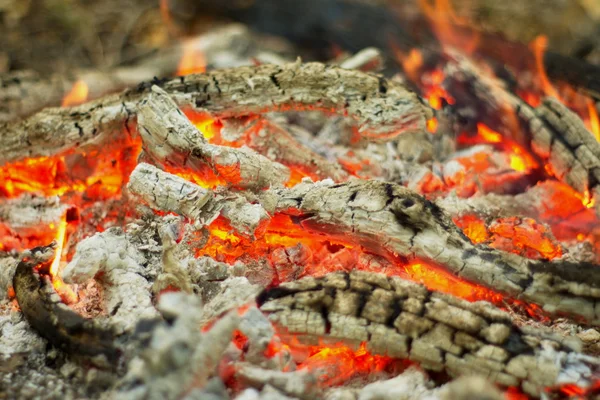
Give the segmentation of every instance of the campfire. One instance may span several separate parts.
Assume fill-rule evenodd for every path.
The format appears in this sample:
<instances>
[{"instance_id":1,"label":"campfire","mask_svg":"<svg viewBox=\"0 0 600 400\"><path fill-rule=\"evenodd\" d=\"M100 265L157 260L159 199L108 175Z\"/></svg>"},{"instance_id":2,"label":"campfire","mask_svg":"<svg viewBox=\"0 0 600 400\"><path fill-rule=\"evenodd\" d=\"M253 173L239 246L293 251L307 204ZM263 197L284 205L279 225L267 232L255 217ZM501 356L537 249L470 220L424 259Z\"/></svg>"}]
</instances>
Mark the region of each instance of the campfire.
<instances>
[{"instance_id":1,"label":"campfire","mask_svg":"<svg viewBox=\"0 0 600 400\"><path fill-rule=\"evenodd\" d=\"M259 22L229 9L240 22L221 25L165 48L135 64L101 72L89 70L68 77L32 78L21 72L0 80L0 98L8 99L0 117L0 398L201 398L212 399L585 398L598 395L600 386L600 127L596 67L574 60L569 75L561 72L543 36L526 46L503 40L503 47L520 50L521 64L514 53L499 57L491 35L476 31L444 1L422 2L418 17L436 39L436 46L387 36L385 45L355 49L341 42L336 59L313 61L297 57L303 50L251 30ZM348 10L382 13L382 6L343 0ZM162 1L163 20L172 22L168 2ZM249 7L271 7L269 0Z\"/></svg>"}]
</instances>

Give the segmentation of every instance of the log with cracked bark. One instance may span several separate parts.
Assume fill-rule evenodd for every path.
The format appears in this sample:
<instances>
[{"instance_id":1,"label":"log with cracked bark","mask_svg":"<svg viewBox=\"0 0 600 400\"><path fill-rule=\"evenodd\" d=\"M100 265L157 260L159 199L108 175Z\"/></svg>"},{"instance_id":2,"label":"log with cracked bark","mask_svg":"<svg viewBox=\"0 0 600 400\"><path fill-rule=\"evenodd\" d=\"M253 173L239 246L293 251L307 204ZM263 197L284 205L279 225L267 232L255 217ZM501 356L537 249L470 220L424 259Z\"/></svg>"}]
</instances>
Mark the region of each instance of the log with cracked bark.
<instances>
[{"instance_id":1,"label":"log with cracked bark","mask_svg":"<svg viewBox=\"0 0 600 400\"><path fill-rule=\"evenodd\" d=\"M339 184L329 180L315 183L303 182L292 188L273 188L260 192L257 196L264 209L271 215L277 213L288 214L301 221L301 226L310 231L321 232L350 244L359 244L369 251L391 259L418 260L434 264L460 278L492 289L512 298L538 304L548 313L569 315L582 318L590 324L600 325L600 269L592 263L577 263L565 260L533 260L482 245L474 245L441 208L414 192L399 185L377 181L355 181ZM163 211L184 212L173 207L170 199L176 199L179 193L196 193L202 189L190 182L182 180L159 196L154 196L151 191L142 196L151 206ZM152 173L141 187L168 187L159 183L159 179L175 179L170 174L160 171ZM144 170L152 169L148 166L142 166ZM135 175L131 181L139 181Z\"/></svg>"},{"instance_id":2,"label":"log with cracked bark","mask_svg":"<svg viewBox=\"0 0 600 400\"><path fill-rule=\"evenodd\" d=\"M600 324L600 270L597 265L564 261L530 260L514 254L496 250L484 245L474 245L452 221L442 209L411 190L399 185L377 181L359 181L337 184L323 181L315 184L302 183L292 188L274 189L264 193L264 197L273 196L278 200L273 210L266 207L268 212L280 212L300 216L304 227L364 246L368 250L388 257L392 255L431 262L460 278L491 288L513 298L540 304L546 311L554 314L561 313L583 318L591 324Z\"/></svg>"},{"instance_id":3,"label":"log with cracked bark","mask_svg":"<svg viewBox=\"0 0 600 400\"><path fill-rule=\"evenodd\" d=\"M315 63L279 65L265 65L217 70L166 81L155 81L127 91L119 95L111 95L76 107L56 109L52 108L46 109L23 120L0 125L0 138L5 150L0 159L0 165L20 158L52 155L75 146L98 140L97 136L105 136L114 134L124 128L130 130L139 104L149 93L153 84L163 88L180 108L209 113L216 117L228 118L259 114L269 111L298 109L302 110L315 109L348 116L354 123L362 136L374 140L388 140L403 132L425 130L426 121L432 116L431 110L418 95L396 82L388 80L381 76Z\"/></svg>"},{"instance_id":4,"label":"log with cracked bark","mask_svg":"<svg viewBox=\"0 0 600 400\"><path fill-rule=\"evenodd\" d=\"M453 106L461 114L474 107L478 117L489 126L493 126L506 135L512 135L519 143L533 151L543 163L549 165L554 176L588 198L597 198L600 194L600 144L578 116L554 98L546 98L536 109L530 106L518 97L507 90L500 81L486 73L464 57L454 53L454 58L445 68L446 79L444 85L454 96L457 103ZM595 209L600 216L600 206Z\"/></svg>"},{"instance_id":5,"label":"log with cracked bark","mask_svg":"<svg viewBox=\"0 0 600 400\"><path fill-rule=\"evenodd\" d=\"M366 341L369 352L397 358L409 358L429 370L446 372L452 376L480 374L501 385L519 387L531 396L540 396L544 388L571 382L581 387L591 386L593 380L592 376L600 368L600 359L581 354L577 341L562 338L531 328L515 326L509 315L486 302L471 303L448 295L429 291L423 286L398 278L375 273L354 271L349 274L344 272L332 273L320 278L309 277L264 291L257 300L261 308L275 324L293 334L306 335L310 338L330 337L334 340L345 340L355 344Z\"/></svg>"},{"instance_id":6,"label":"log with cracked bark","mask_svg":"<svg viewBox=\"0 0 600 400\"><path fill-rule=\"evenodd\" d=\"M243 197L230 192L217 193L201 187L181 178L163 171L149 164L139 163L131 174L127 188L134 195L153 208L169 212L173 212L195 221L198 226L208 225L220 215L226 218L234 229L242 234L252 236L269 218L268 214L260 204L251 204Z\"/></svg>"}]
</instances>

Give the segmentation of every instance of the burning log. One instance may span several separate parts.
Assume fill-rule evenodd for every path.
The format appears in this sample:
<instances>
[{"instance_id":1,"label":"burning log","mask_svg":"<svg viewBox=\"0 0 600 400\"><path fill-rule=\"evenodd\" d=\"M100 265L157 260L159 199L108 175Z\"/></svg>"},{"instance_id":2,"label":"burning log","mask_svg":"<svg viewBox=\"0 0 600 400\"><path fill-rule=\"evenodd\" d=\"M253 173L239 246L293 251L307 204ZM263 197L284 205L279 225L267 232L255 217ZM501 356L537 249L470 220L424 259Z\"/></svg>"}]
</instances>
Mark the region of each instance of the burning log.
<instances>
[{"instance_id":1,"label":"burning log","mask_svg":"<svg viewBox=\"0 0 600 400\"><path fill-rule=\"evenodd\" d=\"M257 298L262 311L268 313L271 320L291 333L306 335L308 340L312 337L328 337L334 340L342 339L354 343L367 342L367 348L374 353L413 360L425 368L434 371L445 371L452 376L467 374L480 374L503 386L516 386L532 396L539 396L544 388L569 383L587 387L600 366L600 359L580 354L578 346L575 342L553 336L534 329L516 326L507 314L485 302L470 303L445 294L429 291L423 286L394 277L387 277L380 274L355 271L348 273L333 273L320 278L305 278L264 292Z\"/></svg>"},{"instance_id":2,"label":"burning log","mask_svg":"<svg viewBox=\"0 0 600 400\"><path fill-rule=\"evenodd\" d=\"M42 271L48 268L54 251L52 247L32 249L30 257L26 257L18 264L13 280L13 285L19 305L28 322L45 338L55 346L75 356L82 355L92 357L99 363L113 365L120 354L114 343L114 333L94 320L84 318L69 308L54 290L52 283L47 275L43 275Z\"/></svg>"},{"instance_id":3,"label":"burning log","mask_svg":"<svg viewBox=\"0 0 600 400\"><path fill-rule=\"evenodd\" d=\"M600 315L597 310L600 282L597 265L582 263L576 264L565 261L546 261L530 260L481 245L474 245L439 207L406 188L389 183L374 181L359 181L335 185L330 183L302 184L290 189L272 189L278 201L275 211L302 216L302 226L360 244L371 251L388 257L392 255L431 262L461 278L499 291L517 299L521 299L539 304L549 313L562 313L582 317L587 321L594 324L600 323Z\"/></svg>"},{"instance_id":4,"label":"burning log","mask_svg":"<svg viewBox=\"0 0 600 400\"><path fill-rule=\"evenodd\" d=\"M600 194L600 144L579 117L556 99L546 98L538 108L533 108L522 100L505 89L499 81L493 78L463 57L454 54L455 61L448 64L445 70L447 77L444 83L446 89L452 92L457 104L453 106L460 113L467 113L474 108L477 115L487 126L495 126L507 136L513 136L520 144L529 148L547 165L550 173L586 197L588 201ZM600 216L600 208L596 209Z\"/></svg>"},{"instance_id":5,"label":"burning log","mask_svg":"<svg viewBox=\"0 0 600 400\"><path fill-rule=\"evenodd\" d=\"M283 165L272 162L268 159L246 148L234 148L209 144L199 130L190 122L164 90L154 86L148 98L142 101L139 112L138 121L138 129L144 143L144 150L161 164L168 164L187 169L200 174L213 174L218 178L223 178L228 184L242 188L258 190L272 186L282 185L289 180L289 170Z\"/></svg>"},{"instance_id":6,"label":"burning log","mask_svg":"<svg viewBox=\"0 0 600 400\"><path fill-rule=\"evenodd\" d=\"M257 204L251 204L244 198L239 195L229 194L220 195L176 176L165 172L149 164L141 163L136 167L131 176L128 188L130 192L155 209L179 214L195 221L199 227L209 224L216 219L219 215L223 215L237 231L243 234L252 236L269 217L261 205Z\"/></svg>"},{"instance_id":7,"label":"burning log","mask_svg":"<svg viewBox=\"0 0 600 400\"><path fill-rule=\"evenodd\" d=\"M181 108L207 113L224 118L247 116L277 110L314 109L332 112L351 117L364 138L376 140L388 140L403 132L419 131L425 129L426 122L432 115L431 111L418 96L400 84L376 75L314 63L296 63L283 66L266 65L218 70L162 82L152 82L165 90ZM151 90L151 85L141 85L120 95L109 96L77 107L57 109L46 109L24 120L0 125L0 138L6 150L0 160L2 164L22 158L54 154L75 146L98 140L97 136L113 134L125 125L126 129L131 129L132 118L137 112L139 104Z\"/></svg>"},{"instance_id":8,"label":"burning log","mask_svg":"<svg viewBox=\"0 0 600 400\"><path fill-rule=\"evenodd\" d=\"M597 310L600 282L597 266L589 263L575 263L563 260L530 260L514 254L496 250L484 245L474 245L452 221L442 209L410 190L397 185L376 181L358 181L335 185L329 180L318 183L302 183L292 188L273 188L260 193L259 198L265 210L271 214L279 213L301 219L301 226L309 231L321 232L350 244L357 244L392 261L399 257L405 261L419 260L436 265L440 268L460 278L498 291L515 299L523 300L541 305L545 311L554 314L561 313L584 318L589 323L600 324L600 315ZM191 193L200 189L185 181L156 198L176 199L179 193ZM168 202L156 203L151 190L145 195L146 201L164 211L173 211ZM156 187L157 183L145 183L134 187ZM168 173L157 173L153 176L168 179ZM138 178L134 176L131 181L138 182Z\"/></svg>"}]
</instances>

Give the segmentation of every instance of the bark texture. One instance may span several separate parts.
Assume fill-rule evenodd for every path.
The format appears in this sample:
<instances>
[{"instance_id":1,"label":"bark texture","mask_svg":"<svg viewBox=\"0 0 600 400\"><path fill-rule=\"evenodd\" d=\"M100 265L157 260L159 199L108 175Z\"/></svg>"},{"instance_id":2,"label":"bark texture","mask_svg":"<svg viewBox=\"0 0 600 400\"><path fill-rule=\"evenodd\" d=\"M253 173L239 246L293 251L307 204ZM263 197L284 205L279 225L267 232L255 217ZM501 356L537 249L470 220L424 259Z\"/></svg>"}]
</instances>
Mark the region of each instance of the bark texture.
<instances>
[{"instance_id":1,"label":"bark texture","mask_svg":"<svg viewBox=\"0 0 600 400\"><path fill-rule=\"evenodd\" d=\"M124 127L130 130L140 102L146 98L154 84L164 89L180 108L204 112L224 118L245 116L280 110L302 110L315 109L348 116L352 120L363 137L374 140L388 140L403 132L424 130L426 122L432 115L431 109L415 94L396 82L390 81L380 76L316 63L295 63L282 66L266 65L225 69L163 81L155 81L117 95L108 96L77 107L57 109L53 108L46 109L24 120L0 125L0 139L6 149L0 159L0 165L20 158L50 155L93 140L98 136L114 134Z\"/></svg>"},{"instance_id":2,"label":"bark texture","mask_svg":"<svg viewBox=\"0 0 600 400\"><path fill-rule=\"evenodd\" d=\"M320 278L306 278L265 291L257 298L263 312L269 313L272 321L292 333L343 340L353 343L366 342L370 352L398 358L409 358L429 370L446 372L452 376L476 374L482 375L503 386L516 386L533 396L540 396L544 388L568 382L585 388L591 384L591 374L598 370L600 360L580 354L576 344L543 332L515 326L509 315L485 302L470 303L448 295L429 291L423 286L397 278L373 273L355 271L348 273L333 273Z\"/></svg>"}]
</instances>

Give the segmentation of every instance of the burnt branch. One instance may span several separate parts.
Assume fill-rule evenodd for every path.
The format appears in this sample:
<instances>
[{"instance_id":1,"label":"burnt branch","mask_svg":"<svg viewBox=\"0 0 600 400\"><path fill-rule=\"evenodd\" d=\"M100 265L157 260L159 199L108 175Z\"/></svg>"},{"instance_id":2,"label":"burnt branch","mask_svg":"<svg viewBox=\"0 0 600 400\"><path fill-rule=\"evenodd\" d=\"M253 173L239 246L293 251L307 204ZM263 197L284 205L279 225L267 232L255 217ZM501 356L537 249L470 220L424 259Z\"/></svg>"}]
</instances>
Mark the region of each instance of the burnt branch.
<instances>
[{"instance_id":1,"label":"burnt branch","mask_svg":"<svg viewBox=\"0 0 600 400\"><path fill-rule=\"evenodd\" d=\"M140 163L131 174L128 186L129 192L139 198L151 207L163 211L176 213L194 221L200 226L208 225L220 215L224 216L237 231L243 234L252 235L270 217L260 204L251 204L242 196L229 193L218 194L210 190L205 189L184 179L163 171L149 164Z\"/></svg>"},{"instance_id":2,"label":"burnt branch","mask_svg":"<svg viewBox=\"0 0 600 400\"><path fill-rule=\"evenodd\" d=\"M38 272L36 268L43 269L49 265L54 251L52 247L32 249L32 257L23 259L18 265L13 278L13 285L20 308L30 325L43 337L55 346L73 355L82 355L90 357L104 356L111 365L115 363L119 354L114 342L114 333L93 320L87 319L73 311L61 301L59 295L55 292L49 277Z\"/></svg>"},{"instance_id":3,"label":"burnt branch","mask_svg":"<svg viewBox=\"0 0 600 400\"><path fill-rule=\"evenodd\" d=\"M580 118L557 100L550 98L545 99L539 107L533 108L505 88L500 81L481 70L465 58L455 54L454 60L448 64L445 70L447 78L443 85L452 92L457 101L455 106L460 113L474 107L478 117L489 126L494 126L506 135L513 135L518 142L533 151L544 164L548 164L556 178L567 184L580 193L592 196L600 194L600 146L593 134L589 132Z\"/></svg>"},{"instance_id":4,"label":"burnt branch","mask_svg":"<svg viewBox=\"0 0 600 400\"><path fill-rule=\"evenodd\" d=\"M209 144L201 133L186 117L164 90L153 85L152 91L145 100L141 101L138 119L138 131L144 143L144 149L155 160L161 164L166 164L188 169L196 173L205 174L210 173L239 188L248 189L260 189L284 184L289 178L289 171L285 166L273 162L259 154L246 148L234 148Z\"/></svg>"},{"instance_id":5,"label":"burnt branch","mask_svg":"<svg viewBox=\"0 0 600 400\"><path fill-rule=\"evenodd\" d=\"M262 311L268 313L271 320L291 333L342 340L355 344L365 341L370 352L397 358L408 358L433 371L444 371L452 376L476 374L483 375L500 385L519 387L531 396L539 396L544 388L564 383L573 383L581 387L590 386L592 373L598 370L600 360L580 354L576 343L535 329L516 327L508 314L485 302L471 303L448 295L429 291L423 286L394 277L373 273L355 271L348 273L333 273L320 278L305 278L264 292L257 298Z\"/></svg>"},{"instance_id":6,"label":"burnt branch","mask_svg":"<svg viewBox=\"0 0 600 400\"><path fill-rule=\"evenodd\" d=\"M0 159L0 165L22 158L49 155L95 140L97 136L114 134L124 128L130 129L139 104L151 91L152 84L156 84L165 90L180 108L209 113L216 117L226 118L253 115L271 111L315 109L344 115L352 119L363 137L374 140L388 140L403 132L418 131L425 129L426 120L432 116L431 110L417 95L398 83L376 75L315 63L295 63L282 66L272 65L249 66L218 70L140 86L118 95L111 95L77 107L56 109L52 108L46 109L24 120L0 125L0 138L5 150Z\"/></svg>"}]
</instances>

